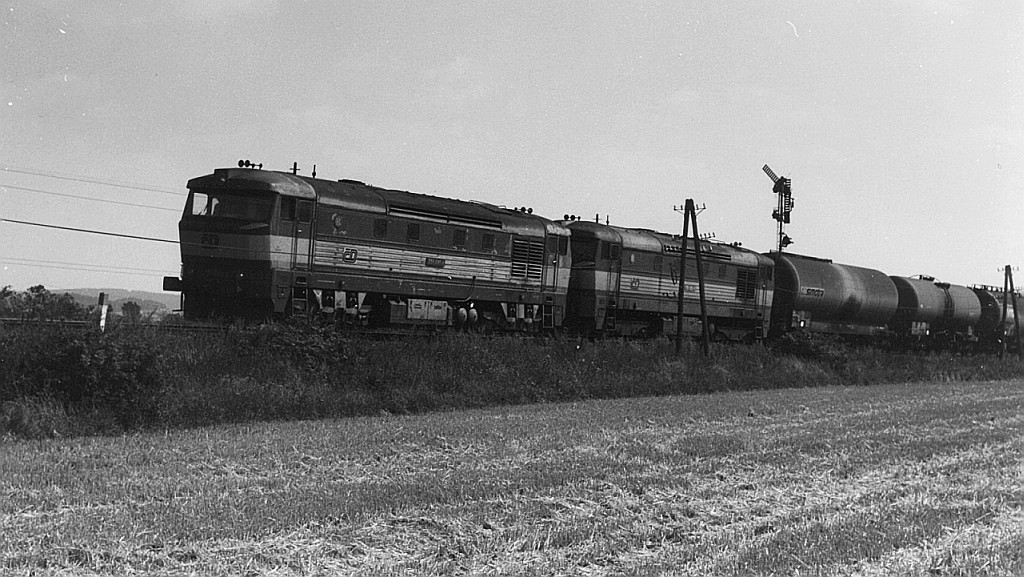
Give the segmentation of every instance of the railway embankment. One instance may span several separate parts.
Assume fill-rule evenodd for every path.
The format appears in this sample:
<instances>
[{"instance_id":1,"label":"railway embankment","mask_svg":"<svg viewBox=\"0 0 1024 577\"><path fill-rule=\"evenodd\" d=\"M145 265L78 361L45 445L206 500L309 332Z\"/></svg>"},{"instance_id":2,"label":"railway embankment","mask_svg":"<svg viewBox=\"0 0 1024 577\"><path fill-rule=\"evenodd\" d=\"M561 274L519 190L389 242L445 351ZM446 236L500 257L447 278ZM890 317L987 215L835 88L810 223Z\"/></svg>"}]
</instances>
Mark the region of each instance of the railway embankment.
<instances>
[{"instance_id":1,"label":"railway embankment","mask_svg":"<svg viewBox=\"0 0 1024 577\"><path fill-rule=\"evenodd\" d=\"M165 332L124 325L103 332L58 326L31 325L0 328L0 434L31 438L115 433L146 428L185 428L226 423L433 412L502 405L829 386L852 386L889 383L986 381L1024 378L1024 362L1015 356L963 355L948 352L898 353L823 339L792 339L770 346L714 345L706 358L696 344L685 346L680 355L669 340L591 342L574 339L541 340L457 334L398 340L361 340L325 327L279 324L241 330L232 328L213 332Z\"/></svg>"}]
</instances>

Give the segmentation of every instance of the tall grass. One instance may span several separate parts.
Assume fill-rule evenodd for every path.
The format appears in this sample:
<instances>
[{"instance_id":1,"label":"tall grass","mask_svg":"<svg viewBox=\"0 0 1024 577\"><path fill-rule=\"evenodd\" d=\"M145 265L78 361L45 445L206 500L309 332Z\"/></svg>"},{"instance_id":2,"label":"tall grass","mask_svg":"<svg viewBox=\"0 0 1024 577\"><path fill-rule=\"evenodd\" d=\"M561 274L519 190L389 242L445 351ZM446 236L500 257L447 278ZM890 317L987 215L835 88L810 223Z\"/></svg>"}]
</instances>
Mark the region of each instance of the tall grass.
<instances>
[{"instance_id":1,"label":"tall grass","mask_svg":"<svg viewBox=\"0 0 1024 577\"><path fill-rule=\"evenodd\" d=\"M679 356L666 340L623 342L580 342L574 339L535 340L510 337L487 338L456 333L415 340L373 341L353 338L326 328L295 325L268 325L249 330L230 328L222 332L189 334L160 332L143 326L122 326L105 333L38 327L0 328L0 427L19 436L69 435L144 427L187 427L229 422L411 413L500 405L589 399L898 382L992 380L1024 376L1024 364L1014 357L896 354L876 349L854 347L826 339L784 341L773 349L762 346L719 345L705 358L696 346L686 346Z\"/></svg>"}]
</instances>

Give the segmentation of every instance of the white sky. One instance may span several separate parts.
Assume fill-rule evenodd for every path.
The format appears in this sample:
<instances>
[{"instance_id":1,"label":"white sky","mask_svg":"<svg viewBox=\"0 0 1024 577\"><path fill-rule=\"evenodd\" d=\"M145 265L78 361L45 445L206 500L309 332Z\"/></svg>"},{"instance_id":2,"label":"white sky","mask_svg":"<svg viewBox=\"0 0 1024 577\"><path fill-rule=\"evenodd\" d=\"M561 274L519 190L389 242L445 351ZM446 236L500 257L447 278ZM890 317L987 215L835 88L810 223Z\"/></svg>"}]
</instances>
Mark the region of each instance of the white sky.
<instances>
[{"instance_id":1,"label":"white sky","mask_svg":"<svg viewBox=\"0 0 1024 577\"><path fill-rule=\"evenodd\" d=\"M691 197L708 208L699 217L700 230L762 252L775 248L774 198L763 164L793 179L795 208L788 232L796 242L789 250L902 275L929 274L949 282L1003 284L1002 266L1024 263L1024 2L934 0L743 2L396 1L358 2L257 0L148 2L4 0L0 72L0 218L174 240L183 197L147 189L184 193L187 179L248 159L282 171L297 163L305 175L316 164L319 178L361 180L384 187L532 208L546 217L610 215L611 223L679 233L682 219L672 208ZM160 290L161 276L179 272L178 248L167 244L27 226L0 222L0 285ZM125 205L56 196L45 192L121 202Z\"/></svg>"}]
</instances>

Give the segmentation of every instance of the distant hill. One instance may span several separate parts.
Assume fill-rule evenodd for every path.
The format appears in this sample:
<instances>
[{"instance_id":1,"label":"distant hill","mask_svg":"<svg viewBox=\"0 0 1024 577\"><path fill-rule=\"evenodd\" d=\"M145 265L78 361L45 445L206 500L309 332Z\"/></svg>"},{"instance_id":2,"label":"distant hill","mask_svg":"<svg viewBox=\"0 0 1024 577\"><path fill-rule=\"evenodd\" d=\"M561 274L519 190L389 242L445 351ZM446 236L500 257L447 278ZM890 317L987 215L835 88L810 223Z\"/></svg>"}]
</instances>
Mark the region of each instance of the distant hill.
<instances>
[{"instance_id":1,"label":"distant hill","mask_svg":"<svg viewBox=\"0 0 1024 577\"><path fill-rule=\"evenodd\" d=\"M110 306L112 311L120 312L122 304L126 302L133 302L139 305L143 314L155 311L162 313L168 313L180 307L180 293L162 292L135 291L119 289L102 289L79 288L75 289L55 289L50 292L57 294L69 293L79 304L86 306L97 305L100 292L107 294L107 302Z\"/></svg>"}]
</instances>

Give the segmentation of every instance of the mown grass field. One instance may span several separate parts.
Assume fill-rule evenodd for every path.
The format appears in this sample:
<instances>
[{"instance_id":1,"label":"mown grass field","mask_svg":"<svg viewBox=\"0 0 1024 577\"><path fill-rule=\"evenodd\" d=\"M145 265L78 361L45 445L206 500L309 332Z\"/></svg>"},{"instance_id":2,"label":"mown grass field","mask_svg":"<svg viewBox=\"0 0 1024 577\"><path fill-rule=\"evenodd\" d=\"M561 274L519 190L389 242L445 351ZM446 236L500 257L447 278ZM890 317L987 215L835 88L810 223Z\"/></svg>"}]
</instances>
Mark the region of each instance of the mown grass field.
<instances>
[{"instance_id":1,"label":"mown grass field","mask_svg":"<svg viewBox=\"0 0 1024 577\"><path fill-rule=\"evenodd\" d=\"M753 574L964 575L1024 575L1024 381L815 388L542 404L417 415L232 425L121 436L33 441L7 439L0 444L0 573L7 575L122 574L353 575L749 575Z\"/></svg>"}]
</instances>

